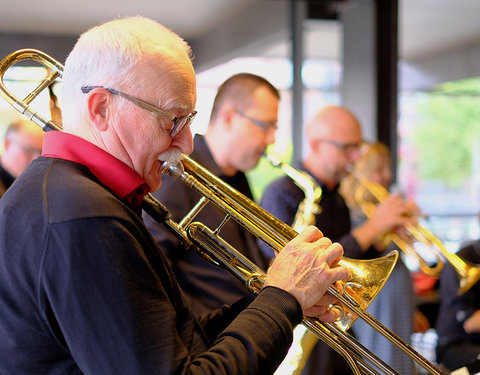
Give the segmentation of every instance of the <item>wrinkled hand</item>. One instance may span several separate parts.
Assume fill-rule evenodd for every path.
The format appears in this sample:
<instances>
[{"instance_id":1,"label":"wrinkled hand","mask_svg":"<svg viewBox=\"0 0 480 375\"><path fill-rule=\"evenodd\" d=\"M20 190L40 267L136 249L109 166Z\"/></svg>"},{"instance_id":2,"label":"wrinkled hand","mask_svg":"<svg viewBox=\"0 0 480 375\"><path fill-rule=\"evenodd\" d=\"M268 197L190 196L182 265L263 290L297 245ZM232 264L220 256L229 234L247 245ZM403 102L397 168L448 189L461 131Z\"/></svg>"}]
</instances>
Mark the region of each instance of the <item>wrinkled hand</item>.
<instances>
[{"instance_id":1,"label":"wrinkled hand","mask_svg":"<svg viewBox=\"0 0 480 375\"><path fill-rule=\"evenodd\" d=\"M282 289L293 295L302 307L305 315L315 316L324 321L335 321L338 317L338 312L334 309L329 309L329 305L335 303L336 299L325 293L329 286L340 280L345 280L351 278L347 268L338 264L343 254L343 247L337 243L333 243L327 238L314 226L309 226L291 241L287 245L277 256L268 270L265 286L274 286Z\"/></svg>"}]
</instances>

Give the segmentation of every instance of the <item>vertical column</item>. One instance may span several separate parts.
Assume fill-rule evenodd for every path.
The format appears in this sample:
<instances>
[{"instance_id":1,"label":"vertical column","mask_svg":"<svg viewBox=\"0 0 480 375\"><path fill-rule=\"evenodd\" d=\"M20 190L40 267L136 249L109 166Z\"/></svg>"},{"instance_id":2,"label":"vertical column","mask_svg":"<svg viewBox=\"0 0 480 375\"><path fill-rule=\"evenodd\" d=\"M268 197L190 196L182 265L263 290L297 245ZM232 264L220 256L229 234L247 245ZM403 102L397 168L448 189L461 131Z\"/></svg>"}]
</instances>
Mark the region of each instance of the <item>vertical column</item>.
<instances>
[{"instance_id":1,"label":"vertical column","mask_svg":"<svg viewBox=\"0 0 480 375\"><path fill-rule=\"evenodd\" d=\"M391 153L392 175L394 180L396 180L397 163L397 134L398 112L398 0L377 0L376 22L378 31L377 34L377 125L378 139L388 145Z\"/></svg>"},{"instance_id":2,"label":"vertical column","mask_svg":"<svg viewBox=\"0 0 480 375\"><path fill-rule=\"evenodd\" d=\"M368 0L370 1L353 2L341 12L340 16L343 26L343 69L342 104L353 111L361 122L364 136L366 140L371 141L379 140L387 144L391 151L393 175L396 176L397 145L396 144L398 85L397 63L398 59L398 0Z\"/></svg>"},{"instance_id":3,"label":"vertical column","mask_svg":"<svg viewBox=\"0 0 480 375\"><path fill-rule=\"evenodd\" d=\"M302 72L304 48L303 45L303 22L306 16L306 2L302 0L293 0L291 3L291 17L290 21L291 27L291 52L293 81L292 88L292 130L293 152L293 161L297 162L302 160L303 141L303 89Z\"/></svg>"},{"instance_id":4,"label":"vertical column","mask_svg":"<svg viewBox=\"0 0 480 375\"><path fill-rule=\"evenodd\" d=\"M369 141L377 140L377 131L376 127L377 121L376 108L377 104L376 63L375 53L376 41L376 31L375 4L373 0L354 2L339 13L343 28L343 78L341 90L341 104L351 110L358 118L362 126L362 132L365 139Z\"/></svg>"}]
</instances>

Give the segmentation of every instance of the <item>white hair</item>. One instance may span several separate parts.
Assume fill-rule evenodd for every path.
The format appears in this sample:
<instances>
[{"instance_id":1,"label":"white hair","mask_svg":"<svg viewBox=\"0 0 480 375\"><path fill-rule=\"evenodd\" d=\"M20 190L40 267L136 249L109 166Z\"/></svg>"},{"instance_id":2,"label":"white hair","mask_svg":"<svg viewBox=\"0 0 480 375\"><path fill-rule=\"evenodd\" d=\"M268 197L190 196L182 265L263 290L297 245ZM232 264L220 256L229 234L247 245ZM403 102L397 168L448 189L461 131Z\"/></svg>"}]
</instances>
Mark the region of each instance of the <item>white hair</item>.
<instances>
[{"instance_id":1,"label":"white hair","mask_svg":"<svg viewBox=\"0 0 480 375\"><path fill-rule=\"evenodd\" d=\"M92 28L81 35L65 62L62 87L62 121L65 129L70 129L88 123L86 104L87 95L82 93L81 86L103 86L120 90L125 87L134 87L128 91L132 93L134 89L140 90L143 82L138 82L139 77L138 66L147 57L155 56L161 61L169 57L184 53L192 58L191 50L187 43L175 33L153 20L139 16L114 20ZM148 77L144 77L144 82L148 82Z\"/></svg>"}]
</instances>

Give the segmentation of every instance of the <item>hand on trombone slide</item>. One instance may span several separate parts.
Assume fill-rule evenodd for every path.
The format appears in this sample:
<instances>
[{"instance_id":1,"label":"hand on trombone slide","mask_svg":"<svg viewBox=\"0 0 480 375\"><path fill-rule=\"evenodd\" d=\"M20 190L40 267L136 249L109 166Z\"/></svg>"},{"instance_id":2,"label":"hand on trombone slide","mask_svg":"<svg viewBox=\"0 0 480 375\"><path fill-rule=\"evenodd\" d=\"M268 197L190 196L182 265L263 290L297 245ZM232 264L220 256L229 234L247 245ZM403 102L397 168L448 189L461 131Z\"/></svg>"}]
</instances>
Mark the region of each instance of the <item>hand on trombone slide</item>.
<instances>
[{"instance_id":1,"label":"hand on trombone slide","mask_svg":"<svg viewBox=\"0 0 480 375\"><path fill-rule=\"evenodd\" d=\"M315 316L325 322L332 322L338 319L340 313L335 309L329 309L330 305L336 302L335 298L325 293L328 287L340 280L346 280L351 277L347 267L338 264L343 255L343 247L338 243L334 243L326 237L315 226L309 226L287 244L283 250L279 253L268 270L265 286L274 286L282 289L293 295L301 306L306 316Z\"/></svg>"}]
</instances>

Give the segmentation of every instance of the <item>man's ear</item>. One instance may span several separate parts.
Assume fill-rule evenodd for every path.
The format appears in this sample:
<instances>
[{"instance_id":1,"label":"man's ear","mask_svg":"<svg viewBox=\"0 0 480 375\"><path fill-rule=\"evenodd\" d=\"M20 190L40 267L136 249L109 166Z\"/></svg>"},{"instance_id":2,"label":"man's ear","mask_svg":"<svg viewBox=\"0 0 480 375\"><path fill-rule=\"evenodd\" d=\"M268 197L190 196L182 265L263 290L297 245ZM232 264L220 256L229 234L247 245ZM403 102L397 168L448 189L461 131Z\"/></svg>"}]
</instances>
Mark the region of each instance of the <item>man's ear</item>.
<instances>
[{"instance_id":1,"label":"man's ear","mask_svg":"<svg viewBox=\"0 0 480 375\"><path fill-rule=\"evenodd\" d=\"M232 125L232 120L235 114L235 110L231 107L229 106L225 106L227 107L222 108L219 113L220 122L225 129L230 130L230 129Z\"/></svg>"},{"instance_id":2,"label":"man's ear","mask_svg":"<svg viewBox=\"0 0 480 375\"><path fill-rule=\"evenodd\" d=\"M6 150L10 147L11 143L10 139L7 136L4 140L4 150Z\"/></svg>"},{"instance_id":3,"label":"man's ear","mask_svg":"<svg viewBox=\"0 0 480 375\"><path fill-rule=\"evenodd\" d=\"M314 138L310 140L309 141L309 145L312 152L317 153L319 149L321 146L321 141L318 139Z\"/></svg>"},{"instance_id":4,"label":"man's ear","mask_svg":"<svg viewBox=\"0 0 480 375\"><path fill-rule=\"evenodd\" d=\"M109 93L105 90L99 88L91 91L91 92L87 100L87 104L88 114L92 124L93 124L98 131L103 131L107 130L109 122L108 119L109 116L108 107L111 103L111 98Z\"/></svg>"}]
</instances>

